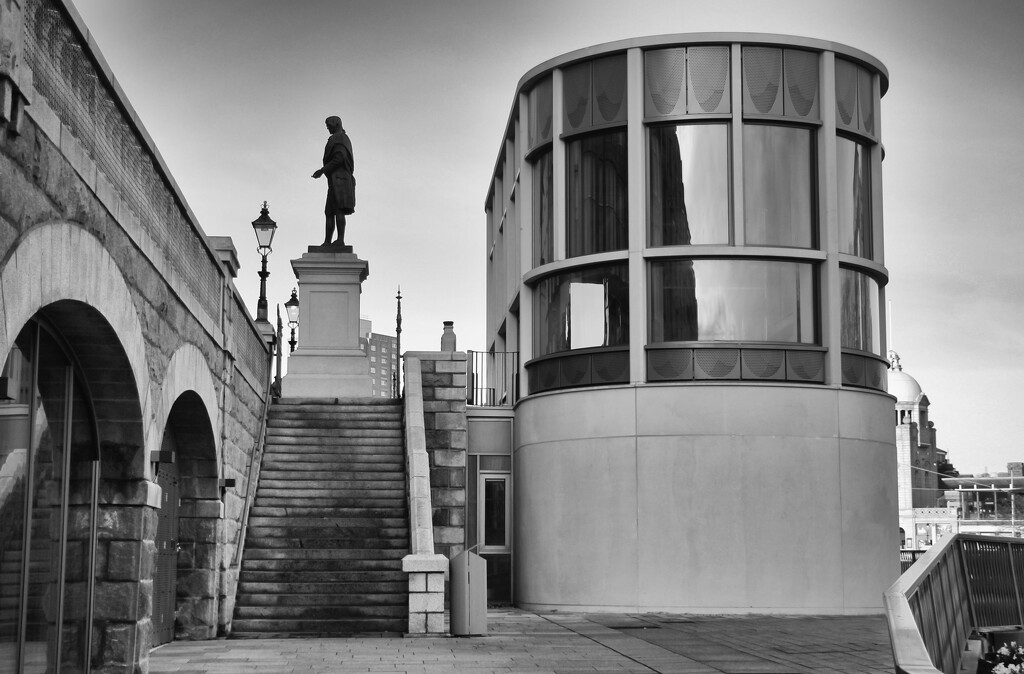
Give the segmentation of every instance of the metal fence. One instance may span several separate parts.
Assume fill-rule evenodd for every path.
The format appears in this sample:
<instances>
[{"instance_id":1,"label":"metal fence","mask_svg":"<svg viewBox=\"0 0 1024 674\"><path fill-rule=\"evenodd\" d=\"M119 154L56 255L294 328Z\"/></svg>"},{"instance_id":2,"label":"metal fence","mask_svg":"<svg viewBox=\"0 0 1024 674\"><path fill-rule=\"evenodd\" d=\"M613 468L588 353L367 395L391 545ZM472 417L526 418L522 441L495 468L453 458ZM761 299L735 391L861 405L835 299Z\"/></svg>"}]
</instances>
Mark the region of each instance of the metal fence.
<instances>
[{"instance_id":1,"label":"metal fence","mask_svg":"<svg viewBox=\"0 0 1024 674\"><path fill-rule=\"evenodd\" d=\"M953 674L960 670L968 639L972 633L986 628L1024 624L1024 539L958 534L945 539L922 556L884 595L887 619L892 640L895 667L898 674Z\"/></svg>"},{"instance_id":2,"label":"metal fence","mask_svg":"<svg viewBox=\"0 0 1024 674\"><path fill-rule=\"evenodd\" d=\"M467 388L467 404L475 406L512 406L519 400L519 352L484 352L468 351L469 365Z\"/></svg>"}]
</instances>

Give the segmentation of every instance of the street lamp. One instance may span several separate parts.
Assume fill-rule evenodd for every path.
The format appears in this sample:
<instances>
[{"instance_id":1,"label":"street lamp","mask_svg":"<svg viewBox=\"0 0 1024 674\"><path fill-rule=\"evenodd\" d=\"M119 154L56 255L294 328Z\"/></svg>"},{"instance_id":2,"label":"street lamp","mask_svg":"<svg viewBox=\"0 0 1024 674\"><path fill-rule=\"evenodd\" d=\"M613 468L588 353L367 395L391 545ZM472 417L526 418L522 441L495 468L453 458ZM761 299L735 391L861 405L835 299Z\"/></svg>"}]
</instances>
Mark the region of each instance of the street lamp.
<instances>
[{"instance_id":1,"label":"street lamp","mask_svg":"<svg viewBox=\"0 0 1024 674\"><path fill-rule=\"evenodd\" d=\"M291 336L289 342L290 348L290 352L294 352L296 345L296 328L298 324L299 317L300 303L295 289L293 289L290 299L285 303L285 307L288 318L288 323L291 330Z\"/></svg>"},{"instance_id":2,"label":"street lamp","mask_svg":"<svg viewBox=\"0 0 1024 674\"><path fill-rule=\"evenodd\" d=\"M272 251L271 245L277 228L276 222L270 218L267 204L264 200L259 219L251 222L258 242L258 251L262 257L262 267L259 273L261 281L260 294L257 307L257 321L268 322L268 307L266 295L266 280L269 275L267 268L267 257Z\"/></svg>"}]
</instances>

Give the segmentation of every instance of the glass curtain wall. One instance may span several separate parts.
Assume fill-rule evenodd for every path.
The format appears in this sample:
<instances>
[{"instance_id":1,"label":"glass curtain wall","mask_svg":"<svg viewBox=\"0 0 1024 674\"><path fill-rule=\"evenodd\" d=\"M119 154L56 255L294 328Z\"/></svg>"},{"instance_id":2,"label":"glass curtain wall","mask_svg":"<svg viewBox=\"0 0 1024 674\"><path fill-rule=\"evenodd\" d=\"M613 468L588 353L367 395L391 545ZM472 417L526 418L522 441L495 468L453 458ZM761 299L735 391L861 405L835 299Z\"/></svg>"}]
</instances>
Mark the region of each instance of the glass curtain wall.
<instances>
[{"instance_id":1,"label":"glass curtain wall","mask_svg":"<svg viewBox=\"0 0 1024 674\"><path fill-rule=\"evenodd\" d=\"M650 340L655 343L682 341L723 341L815 344L817 340L816 292L813 266L809 264L769 260L708 259L704 260L673 259L653 261L651 267Z\"/></svg>"},{"instance_id":2,"label":"glass curtain wall","mask_svg":"<svg viewBox=\"0 0 1024 674\"><path fill-rule=\"evenodd\" d=\"M730 244L729 126L725 123L652 126L649 133L649 168L648 185L650 246L704 244Z\"/></svg>"},{"instance_id":3,"label":"glass curtain wall","mask_svg":"<svg viewBox=\"0 0 1024 674\"><path fill-rule=\"evenodd\" d=\"M22 330L2 370L8 386L7 396L0 404L0 549L0 595L0 669L8 673L87 672L90 658L91 608L94 581L96 496L98 483L97 443L91 408L72 363L56 337L35 321Z\"/></svg>"},{"instance_id":4,"label":"glass curtain wall","mask_svg":"<svg viewBox=\"0 0 1024 674\"><path fill-rule=\"evenodd\" d=\"M841 328L841 348L864 351L880 355L881 348L879 287L877 282L866 274L849 269L840 269L840 288L842 305Z\"/></svg>"},{"instance_id":5,"label":"glass curtain wall","mask_svg":"<svg viewBox=\"0 0 1024 674\"><path fill-rule=\"evenodd\" d=\"M837 137L837 186L839 226L839 248L841 252L873 259L873 253L870 151L867 146L843 137Z\"/></svg>"},{"instance_id":6,"label":"glass curtain wall","mask_svg":"<svg viewBox=\"0 0 1024 674\"><path fill-rule=\"evenodd\" d=\"M548 277L537 283L534 320L535 328L535 353L537 357L568 350L595 347L624 346L628 344L629 322L628 279L627 265L623 263L584 268Z\"/></svg>"},{"instance_id":7,"label":"glass curtain wall","mask_svg":"<svg viewBox=\"0 0 1024 674\"><path fill-rule=\"evenodd\" d=\"M566 144L566 236L567 258L609 251L626 249L628 244L628 182L626 133L623 128L571 139Z\"/></svg>"},{"instance_id":8,"label":"glass curtain wall","mask_svg":"<svg viewBox=\"0 0 1024 674\"><path fill-rule=\"evenodd\" d=\"M554 234L553 166L552 150L549 146L534 157L532 163L533 207L533 266L538 266L552 262L554 258Z\"/></svg>"},{"instance_id":9,"label":"glass curtain wall","mask_svg":"<svg viewBox=\"0 0 1024 674\"><path fill-rule=\"evenodd\" d=\"M743 161L745 236L745 245L778 246L809 248L815 247L814 189L813 184L816 174L813 152L814 146L811 129L759 124L745 124L743 128Z\"/></svg>"}]
</instances>

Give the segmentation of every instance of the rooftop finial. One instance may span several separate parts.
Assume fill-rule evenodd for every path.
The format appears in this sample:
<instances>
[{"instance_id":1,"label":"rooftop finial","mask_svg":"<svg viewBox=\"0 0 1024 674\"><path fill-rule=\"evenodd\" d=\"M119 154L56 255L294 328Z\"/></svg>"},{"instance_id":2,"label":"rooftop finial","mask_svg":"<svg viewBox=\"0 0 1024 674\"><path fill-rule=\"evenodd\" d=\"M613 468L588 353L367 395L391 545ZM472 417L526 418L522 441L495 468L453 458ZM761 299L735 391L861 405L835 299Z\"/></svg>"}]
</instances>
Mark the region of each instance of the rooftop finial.
<instances>
[{"instance_id":1,"label":"rooftop finial","mask_svg":"<svg viewBox=\"0 0 1024 674\"><path fill-rule=\"evenodd\" d=\"M889 350L888 355L889 359L891 363L890 369L902 371L902 367L900 363L900 358L898 354L893 350Z\"/></svg>"}]
</instances>

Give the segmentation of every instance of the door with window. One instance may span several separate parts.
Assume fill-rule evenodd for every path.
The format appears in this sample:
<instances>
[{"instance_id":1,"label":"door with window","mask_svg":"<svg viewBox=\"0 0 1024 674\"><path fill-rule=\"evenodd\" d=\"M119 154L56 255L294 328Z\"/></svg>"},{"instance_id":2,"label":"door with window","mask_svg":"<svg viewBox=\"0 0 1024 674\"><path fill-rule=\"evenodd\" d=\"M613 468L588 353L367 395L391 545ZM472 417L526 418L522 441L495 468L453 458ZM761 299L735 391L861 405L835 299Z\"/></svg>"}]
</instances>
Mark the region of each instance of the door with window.
<instances>
[{"instance_id":1,"label":"door with window","mask_svg":"<svg viewBox=\"0 0 1024 674\"><path fill-rule=\"evenodd\" d=\"M477 489L477 539L479 546L478 551L487 561L488 591L488 601L493 602L502 602L511 601L511 548L512 544L511 495L511 475L507 472L485 472L481 471L478 476Z\"/></svg>"}]
</instances>

